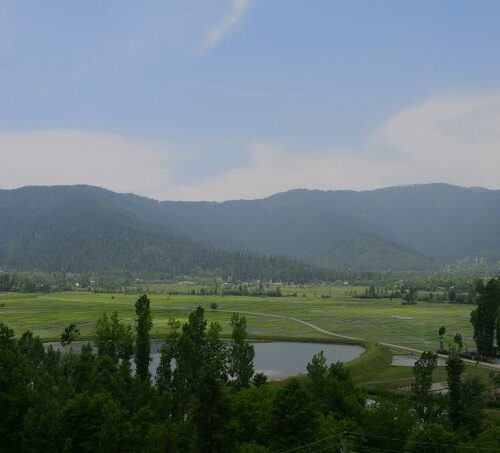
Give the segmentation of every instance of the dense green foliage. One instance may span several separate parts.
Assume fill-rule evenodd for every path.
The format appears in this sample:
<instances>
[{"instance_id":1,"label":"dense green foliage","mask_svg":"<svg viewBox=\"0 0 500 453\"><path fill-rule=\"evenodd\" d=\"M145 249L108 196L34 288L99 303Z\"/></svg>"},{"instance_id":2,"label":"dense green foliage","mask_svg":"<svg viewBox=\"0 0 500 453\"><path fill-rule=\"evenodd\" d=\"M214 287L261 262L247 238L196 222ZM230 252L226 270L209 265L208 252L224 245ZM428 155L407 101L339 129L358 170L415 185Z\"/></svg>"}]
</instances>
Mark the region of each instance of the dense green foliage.
<instances>
[{"instance_id":1,"label":"dense green foliage","mask_svg":"<svg viewBox=\"0 0 500 453\"><path fill-rule=\"evenodd\" d=\"M129 363L134 351L134 345L132 327L129 325L122 324L119 320L117 311L108 316L105 312L97 322L94 342L96 347L98 356L107 356L113 359L116 365L120 364L124 365Z\"/></svg>"},{"instance_id":2,"label":"dense green foliage","mask_svg":"<svg viewBox=\"0 0 500 453\"><path fill-rule=\"evenodd\" d=\"M471 312L471 320L474 330L474 339L476 343L479 355L482 357L492 357L494 354L495 330L500 324L497 319L500 309L500 279L493 279L484 284L482 280L478 282L477 291L479 295L477 299L477 308ZM496 345L500 348L500 343Z\"/></svg>"},{"instance_id":3,"label":"dense green foliage","mask_svg":"<svg viewBox=\"0 0 500 453\"><path fill-rule=\"evenodd\" d=\"M216 323L207 323L203 309L198 307L183 325L172 319L155 380L145 379L129 367L133 349L132 330L115 315L102 315L97 325L95 349L89 344L76 353L69 342L60 353L51 347L45 349L39 339L28 332L16 339L12 330L0 322L0 450L7 452L172 452L277 452L300 448L299 452L337 451L342 440L354 451L372 449L453 452L460 448L500 448L499 425L483 423L483 401L480 386L449 369L450 388L454 387L453 396L441 397L417 391L413 399L403 394L382 393L375 396L376 402L366 407L364 391L356 387L350 374L341 363L327 364L323 353L313 356L307 368L307 376L300 379L290 379L279 385L270 384L258 374L249 381L252 350L243 348L246 326L245 318L232 316L233 339L228 345L220 339L220 326ZM415 410L420 405L427 414L426 407L432 406L449 415L426 421L419 419ZM139 298L136 314L138 322L150 309L147 297ZM421 358L421 364L434 361L430 354ZM421 387L428 389L427 378Z\"/></svg>"},{"instance_id":4,"label":"dense green foliage","mask_svg":"<svg viewBox=\"0 0 500 453\"><path fill-rule=\"evenodd\" d=\"M56 291L72 291L81 283L87 287L91 286L89 275L84 275L60 273L24 272L4 272L0 270L0 292L15 292L46 293Z\"/></svg>"},{"instance_id":5,"label":"dense green foliage","mask_svg":"<svg viewBox=\"0 0 500 453\"><path fill-rule=\"evenodd\" d=\"M135 355L136 373L141 380L146 380L150 377L149 373L150 353L151 349L150 342L150 331L152 327L152 322L150 308L150 300L145 294L137 300L135 305L136 313L136 340Z\"/></svg>"},{"instance_id":6,"label":"dense green foliage","mask_svg":"<svg viewBox=\"0 0 500 453\"><path fill-rule=\"evenodd\" d=\"M465 409L462 405L461 384L462 386L462 373L464 372L465 366L462 360L456 355L452 354L447 360L448 388L448 397L450 402L449 413L449 417L453 427L456 429L460 426L462 419L462 415Z\"/></svg>"},{"instance_id":7,"label":"dense green foliage","mask_svg":"<svg viewBox=\"0 0 500 453\"><path fill-rule=\"evenodd\" d=\"M253 361L255 355L254 346L247 342L247 331L246 318L234 312L231 318L232 336L232 342L230 347L229 364L229 373L233 380L232 383L236 388L241 388L248 387L254 372Z\"/></svg>"},{"instance_id":8,"label":"dense green foliage","mask_svg":"<svg viewBox=\"0 0 500 453\"><path fill-rule=\"evenodd\" d=\"M412 392L415 400L416 414L419 420L426 422L435 420L438 416L439 412L436 408L435 400L431 392L433 380L433 374L437 366L437 355L429 351L423 353L419 360L417 360L413 369L415 378L415 382L412 387Z\"/></svg>"}]
</instances>

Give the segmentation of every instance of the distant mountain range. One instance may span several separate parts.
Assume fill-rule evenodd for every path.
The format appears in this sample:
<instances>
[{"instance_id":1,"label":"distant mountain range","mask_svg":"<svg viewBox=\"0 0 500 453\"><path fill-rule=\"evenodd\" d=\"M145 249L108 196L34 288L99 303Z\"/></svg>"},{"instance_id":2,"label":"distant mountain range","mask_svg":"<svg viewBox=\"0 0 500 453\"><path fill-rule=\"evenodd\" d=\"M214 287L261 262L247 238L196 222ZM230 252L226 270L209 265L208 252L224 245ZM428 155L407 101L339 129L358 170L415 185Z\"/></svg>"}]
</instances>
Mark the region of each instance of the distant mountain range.
<instances>
[{"instance_id":1,"label":"distant mountain range","mask_svg":"<svg viewBox=\"0 0 500 453\"><path fill-rule=\"evenodd\" d=\"M217 202L161 202L130 194L119 194L100 188L88 186L29 187L0 191L0 265L12 269L64 270L77 272L94 271L128 271L148 273L189 274L204 272L240 273L255 276L272 273L276 279L288 272L326 278L334 275L328 269L389 271L434 269L441 265L480 257L492 261L500 260L500 191L438 184L428 184L358 192L351 191L294 190L258 200Z\"/></svg>"}]
</instances>

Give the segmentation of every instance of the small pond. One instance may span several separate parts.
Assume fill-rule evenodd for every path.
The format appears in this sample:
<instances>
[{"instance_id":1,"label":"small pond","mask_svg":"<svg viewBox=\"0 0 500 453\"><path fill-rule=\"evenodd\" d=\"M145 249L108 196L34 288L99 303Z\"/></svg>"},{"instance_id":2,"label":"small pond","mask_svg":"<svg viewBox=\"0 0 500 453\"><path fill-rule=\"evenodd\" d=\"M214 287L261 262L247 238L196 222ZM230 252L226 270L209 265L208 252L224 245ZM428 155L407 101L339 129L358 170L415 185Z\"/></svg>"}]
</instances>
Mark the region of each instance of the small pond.
<instances>
[{"instance_id":1,"label":"small pond","mask_svg":"<svg viewBox=\"0 0 500 453\"><path fill-rule=\"evenodd\" d=\"M419 360L420 356L416 354L407 354L403 355L394 355L392 359L392 366L410 367L414 366L416 361ZM445 359L441 358L438 358L438 366L445 366Z\"/></svg>"},{"instance_id":2,"label":"small pond","mask_svg":"<svg viewBox=\"0 0 500 453\"><path fill-rule=\"evenodd\" d=\"M323 351L328 364L339 361L345 363L353 360L360 356L364 351L363 347L356 345L348 345L328 343L286 342L253 342L255 349L255 354L254 365L256 372L262 372L270 379L277 379L305 373L307 364L311 359L314 354ZM151 344L151 355L152 361L150 367L151 373L154 376L158 367L161 353L160 352L163 342L154 339ZM83 342L76 342L71 345L76 352L81 348ZM51 344L57 349L61 349L60 343L48 343L47 346Z\"/></svg>"}]
</instances>

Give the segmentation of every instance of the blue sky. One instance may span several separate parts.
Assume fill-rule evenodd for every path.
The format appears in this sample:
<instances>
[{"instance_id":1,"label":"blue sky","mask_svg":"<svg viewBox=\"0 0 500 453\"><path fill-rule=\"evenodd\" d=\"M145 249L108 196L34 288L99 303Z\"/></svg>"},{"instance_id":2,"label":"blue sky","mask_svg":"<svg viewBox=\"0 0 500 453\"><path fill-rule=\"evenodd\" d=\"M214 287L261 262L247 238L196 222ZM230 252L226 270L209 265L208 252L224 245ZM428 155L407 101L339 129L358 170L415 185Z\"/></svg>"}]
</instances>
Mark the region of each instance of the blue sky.
<instances>
[{"instance_id":1,"label":"blue sky","mask_svg":"<svg viewBox=\"0 0 500 453\"><path fill-rule=\"evenodd\" d=\"M91 183L124 192L131 191L161 199L207 199L254 198L297 187L366 189L388 185L438 181L498 188L500 180L493 168L500 163L497 145L500 135L500 62L498 58L500 1L440 1L228 0L84 1L0 0L0 156L5 164L0 167L0 186L10 188L28 184Z\"/></svg>"}]
</instances>

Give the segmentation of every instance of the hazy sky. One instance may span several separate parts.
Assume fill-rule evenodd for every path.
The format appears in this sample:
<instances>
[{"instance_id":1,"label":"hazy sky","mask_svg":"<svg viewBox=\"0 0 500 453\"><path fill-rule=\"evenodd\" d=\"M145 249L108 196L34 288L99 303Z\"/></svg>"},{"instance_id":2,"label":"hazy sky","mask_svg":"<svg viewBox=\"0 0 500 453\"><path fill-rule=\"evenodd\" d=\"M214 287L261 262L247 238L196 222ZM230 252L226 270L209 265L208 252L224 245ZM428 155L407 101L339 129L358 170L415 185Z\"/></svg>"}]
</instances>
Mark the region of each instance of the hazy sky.
<instances>
[{"instance_id":1,"label":"hazy sky","mask_svg":"<svg viewBox=\"0 0 500 453\"><path fill-rule=\"evenodd\" d=\"M0 0L0 188L12 188L24 185L85 183L165 199L217 200L258 197L298 187L329 189L345 188L358 189L424 182L441 182L500 188L500 2L496 0L335 1L331 0L87 0Z\"/></svg>"}]
</instances>

